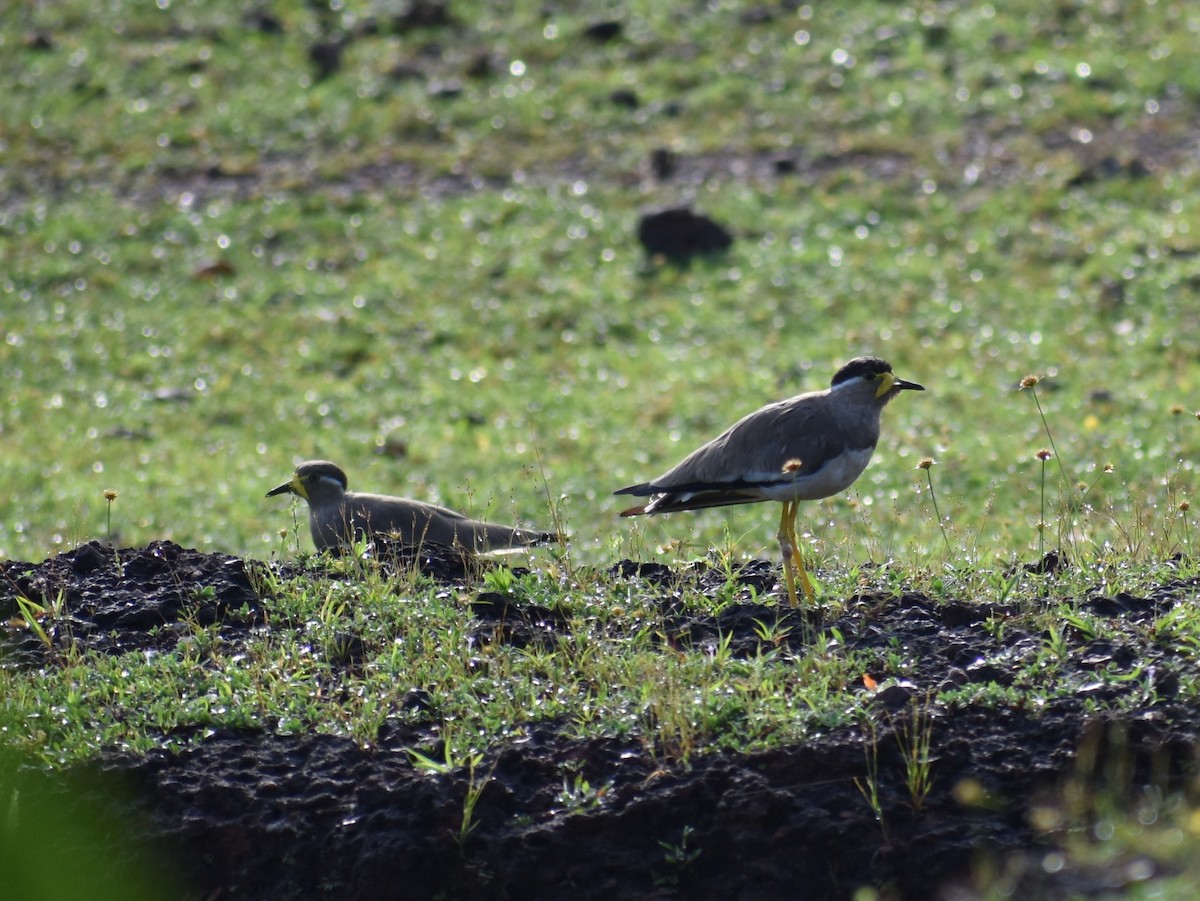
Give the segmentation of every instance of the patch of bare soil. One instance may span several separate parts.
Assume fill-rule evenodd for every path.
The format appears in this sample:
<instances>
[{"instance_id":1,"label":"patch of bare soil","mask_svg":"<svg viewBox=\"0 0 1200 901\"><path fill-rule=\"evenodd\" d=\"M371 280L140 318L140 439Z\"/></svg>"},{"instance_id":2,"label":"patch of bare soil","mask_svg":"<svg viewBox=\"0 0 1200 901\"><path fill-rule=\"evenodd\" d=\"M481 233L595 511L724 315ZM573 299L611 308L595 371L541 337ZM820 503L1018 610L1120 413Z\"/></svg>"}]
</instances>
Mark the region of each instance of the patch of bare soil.
<instances>
[{"instance_id":1,"label":"patch of bare soil","mask_svg":"<svg viewBox=\"0 0 1200 901\"><path fill-rule=\"evenodd\" d=\"M763 650L762 622L777 623L772 644L800 655L815 634L874 654L879 730L870 740L857 728L835 728L792 746L754 754L712 753L675 763L632 740L571 738L556 722L535 723L512 741L494 748L477 769L474 827L462 838L464 807L473 785L466 771L437 775L416 767L406 749L436 747L437 698L418 698L429 724L385 726L370 749L325 735L282 736L261 732L215 733L182 751L135 756L114 751L65 779L47 779L40 790L54 802L49 831L66 830L79 804L100 803L114 828L106 853L113 859L144 855L170 860L190 899L562 898L846 898L863 885L877 886L885 899L971 899L970 874L986 859L1024 862L1013 897L1048 899L1118 891L1122 883L1154 876L1145 864L1045 873L1041 857L1064 838L1062 830L1034 828L1031 811L1054 804L1068 780L1104 779L1106 757L1120 757L1126 789L1152 782L1167 790L1194 776L1200 713L1175 699L1181 662L1170 648L1070 635L1071 653L1054 678L1070 689L1039 709L937 706L929 717L932 789L915 805L899 740L919 730L909 699L945 685L1004 684L1045 645L1044 637L995 627L1005 608L968 602L936 603L917 593L852 597L837 620L743 598L714 616L691 613L677 598L683 579L709 592L728 591L726 574L700 566L682 569L622 560L612 572L661 593L667 643L700 648L726 638L737 656ZM254 571L265 564L158 543L118 552L93 542L38 564L0 563L0 613L16 614L16 594L61 607L53 639L104 652L168 652L193 623L217 625L227 645L266 627ZM569 626L566 616L484 592L471 605L475 634L493 641L553 643ZM1143 597L1093 595L1078 602L1094 614L1130 624L1196 600L1197 584L1179 581ZM46 649L25 630L9 629L3 639L6 665L38 665ZM462 578L461 560L431 551L409 561L453 582ZM736 577L761 592L776 589L776 566L754 561ZM880 821L863 795L874 747ZM898 682L887 666L902 658L907 672ZM1119 701L1125 713L1095 713Z\"/></svg>"}]
</instances>

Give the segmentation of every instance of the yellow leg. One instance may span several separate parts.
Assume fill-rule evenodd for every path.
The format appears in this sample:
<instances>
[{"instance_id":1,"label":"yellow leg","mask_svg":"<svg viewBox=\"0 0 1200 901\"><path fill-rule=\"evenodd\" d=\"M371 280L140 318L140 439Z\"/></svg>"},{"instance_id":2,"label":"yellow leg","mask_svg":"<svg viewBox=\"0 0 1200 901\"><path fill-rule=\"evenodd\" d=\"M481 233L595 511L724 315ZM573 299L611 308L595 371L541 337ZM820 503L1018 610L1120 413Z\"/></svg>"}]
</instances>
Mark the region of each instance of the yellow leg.
<instances>
[{"instance_id":1,"label":"yellow leg","mask_svg":"<svg viewBox=\"0 0 1200 901\"><path fill-rule=\"evenodd\" d=\"M815 592L807 573L800 550L799 540L796 534L796 515L798 511L798 502L792 502L792 515L789 526L790 530L790 541L794 557L795 566L798 571L802 587L806 598L810 603L815 601Z\"/></svg>"},{"instance_id":2,"label":"yellow leg","mask_svg":"<svg viewBox=\"0 0 1200 901\"><path fill-rule=\"evenodd\" d=\"M782 560L789 602L792 607L798 606L795 584L794 567L794 558L789 529L790 515L794 502L783 502L779 530L777 534Z\"/></svg>"},{"instance_id":3,"label":"yellow leg","mask_svg":"<svg viewBox=\"0 0 1200 901\"><path fill-rule=\"evenodd\" d=\"M798 510L798 502L783 502L779 531L777 535L783 560L783 564L790 606L798 608L799 604L796 588L796 576L798 572L803 591L807 600L811 602L815 600L815 593L806 571L802 557L799 551L799 544L795 529L795 522Z\"/></svg>"}]
</instances>

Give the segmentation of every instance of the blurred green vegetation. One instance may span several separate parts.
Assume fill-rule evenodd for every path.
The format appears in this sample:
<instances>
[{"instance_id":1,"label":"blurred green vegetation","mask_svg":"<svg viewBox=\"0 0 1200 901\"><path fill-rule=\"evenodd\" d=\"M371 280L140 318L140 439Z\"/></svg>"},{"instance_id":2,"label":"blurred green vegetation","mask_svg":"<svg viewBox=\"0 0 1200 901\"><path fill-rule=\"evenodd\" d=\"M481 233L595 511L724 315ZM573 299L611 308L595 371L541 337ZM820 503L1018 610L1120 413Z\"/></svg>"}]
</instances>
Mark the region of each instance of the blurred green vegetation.
<instances>
[{"instance_id":1,"label":"blurred green vegetation","mask_svg":"<svg viewBox=\"0 0 1200 901\"><path fill-rule=\"evenodd\" d=\"M126 804L133 793L112 772L104 775L85 769L68 774L43 772L37 761L0 743L0 870L4 875L2 897L24 901L65 901L84 898L100 901L139 901L180 896L178 881L170 876L169 853L145 840L144 826Z\"/></svg>"}]
</instances>

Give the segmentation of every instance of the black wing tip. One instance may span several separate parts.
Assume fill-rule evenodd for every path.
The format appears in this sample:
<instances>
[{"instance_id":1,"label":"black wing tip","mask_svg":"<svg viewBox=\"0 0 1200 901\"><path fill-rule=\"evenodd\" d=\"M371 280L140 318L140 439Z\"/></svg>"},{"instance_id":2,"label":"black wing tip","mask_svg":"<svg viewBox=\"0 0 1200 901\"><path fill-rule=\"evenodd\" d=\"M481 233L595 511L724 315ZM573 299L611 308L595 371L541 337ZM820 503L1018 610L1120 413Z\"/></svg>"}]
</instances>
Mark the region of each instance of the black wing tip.
<instances>
[{"instance_id":1,"label":"black wing tip","mask_svg":"<svg viewBox=\"0 0 1200 901\"><path fill-rule=\"evenodd\" d=\"M648 496L656 493L660 493L660 489L655 488L651 483L641 483L613 491L614 496L624 495L643 496Z\"/></svg>"}]
</instances>

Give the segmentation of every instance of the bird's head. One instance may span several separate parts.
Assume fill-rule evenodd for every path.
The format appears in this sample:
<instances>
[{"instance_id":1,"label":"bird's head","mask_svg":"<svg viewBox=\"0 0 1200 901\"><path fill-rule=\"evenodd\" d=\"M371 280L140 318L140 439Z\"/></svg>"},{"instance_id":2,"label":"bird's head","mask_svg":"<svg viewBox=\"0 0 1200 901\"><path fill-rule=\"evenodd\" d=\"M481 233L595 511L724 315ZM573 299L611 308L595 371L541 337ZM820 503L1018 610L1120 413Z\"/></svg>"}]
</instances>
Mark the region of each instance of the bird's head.
<instances>
[{"instance_id":1,"label":"bird's head","mask_svg":"<svg viewBox=\"0 0 1200 901\"><path fill-rule=\"evenodd\" d=\"M290 481L278 486L267 493L267 498L289 492L310 502L323 497L339 497L345 493L348 484L346 475L338 466L328 461L308 461L297 466Z\"/></svg>"},{"instance_id":2,"label":"bird's head","mask_svg":"<svg viewBox=\"0 0 1200 901\"><path fill-rule=\"evenodd\" d=\"M885 404L904 390L925 390L922 385L896 377L889 363L877 357L858 357L848 362L838 370L831 383L831 390L853 390L857 392L867 391L875 401Z\"/></svg>"}]
</instances>

